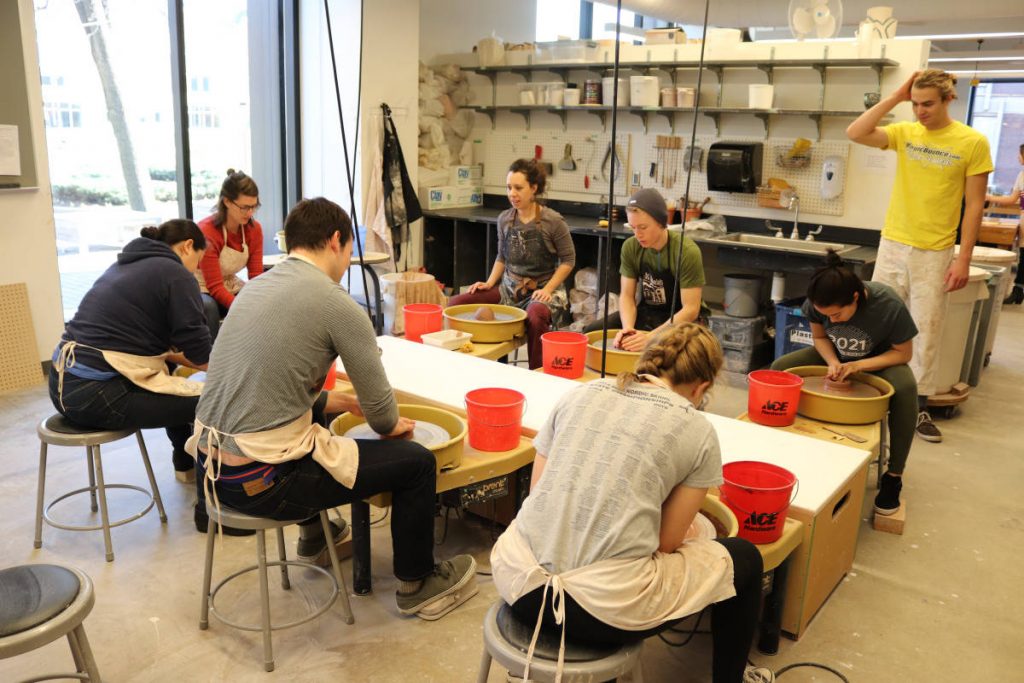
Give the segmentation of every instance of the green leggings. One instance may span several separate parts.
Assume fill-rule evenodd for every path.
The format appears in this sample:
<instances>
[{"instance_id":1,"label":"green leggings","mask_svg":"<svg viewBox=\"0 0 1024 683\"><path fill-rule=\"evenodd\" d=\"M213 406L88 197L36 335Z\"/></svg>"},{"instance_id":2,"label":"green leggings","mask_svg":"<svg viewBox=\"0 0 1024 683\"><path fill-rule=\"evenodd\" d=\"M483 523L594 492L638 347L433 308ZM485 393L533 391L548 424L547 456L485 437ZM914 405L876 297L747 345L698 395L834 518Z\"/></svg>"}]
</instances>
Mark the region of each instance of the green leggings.
<instances>
[{"instance_id":1,"label":"green leggings","mask_svg":"<svg viewBox=\"0 0 1024 683\"><path fill-rule=\"evenodd\" d=\"M894 474L902 474L907 460L915 431L918 412L917 401L917 385L913 374L908 365L902 364L869 373L888 381L894 387L894 396L890 399L888 420L890 448L888 471ZM793 367L808 365L827 365L820 354L813 347L803 349L784 355L773 362L771 368L775 370L786 370Z\"/></svg>"}]
</instances>

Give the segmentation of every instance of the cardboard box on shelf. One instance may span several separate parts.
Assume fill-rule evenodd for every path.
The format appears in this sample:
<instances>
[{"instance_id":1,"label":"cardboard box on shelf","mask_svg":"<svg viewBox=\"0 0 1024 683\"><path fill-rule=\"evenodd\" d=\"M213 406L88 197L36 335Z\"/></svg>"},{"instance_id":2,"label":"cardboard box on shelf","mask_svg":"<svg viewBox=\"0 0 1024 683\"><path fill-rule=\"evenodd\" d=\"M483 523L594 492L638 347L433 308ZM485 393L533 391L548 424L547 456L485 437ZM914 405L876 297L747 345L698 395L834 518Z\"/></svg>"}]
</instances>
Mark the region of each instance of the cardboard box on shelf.
<instances>
[{"instance_id":1,"label":"cardboard box on shelf","mask_svg":"<svg viewBox=\"0 0 1024 683\"><path fill-rule=\"evenodd\" d=\"M687 39L685 31L677 27L675 28L651 29L645 32L645 45L670 44L681 44L686 43Z\"/></svg>"},{"instance_id":2,"label":"cardboard box on shelf","mask_svg":"<svg viewBox=\"0 0 1024 683\"><path fill-rule=\"evenodd\" d=\"M420 200L423 209L429 210L436 209L478 206L483 204L483 192L481 186L461 186L449 185L447 186L425 187L420 188Z\"/></svg>"},{"instance_id":3,"label":"cardboard box on shelf","mask_svg":"<svg viewBox=\"0 0 1024 683\"><path fill-rule=\"evenodd\" d=\"M482 165L477 164L475 165L459 165L450 167L450 184L454 186L463 187L475 187L481 185L482 181Z\"/></svg>"}]
</instances>

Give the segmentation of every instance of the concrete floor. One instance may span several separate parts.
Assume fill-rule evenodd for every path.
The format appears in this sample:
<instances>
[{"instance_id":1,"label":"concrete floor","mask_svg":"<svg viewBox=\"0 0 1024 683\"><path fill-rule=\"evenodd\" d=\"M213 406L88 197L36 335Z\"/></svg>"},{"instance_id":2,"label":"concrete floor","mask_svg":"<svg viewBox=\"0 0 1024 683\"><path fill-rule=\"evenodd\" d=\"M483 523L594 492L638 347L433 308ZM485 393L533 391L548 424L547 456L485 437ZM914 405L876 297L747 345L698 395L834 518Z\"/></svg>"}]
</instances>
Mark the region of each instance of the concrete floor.
<instances>
[{"instance_id":1,"label":"concrete floor","mask_svg":"<svg viewBox=\"0 0 1024 683\"><path fill-rule=\"evenodd\" d=\"M909 510L906 534L897 536L872 531L866 516L875 492L869 483L854 569L830 597L800 642L784 639L778 656L751 655L756 663L776 669L793 662L816 661L840 669L852 681L1001 681L1019 678L1024 576L1019 547L1024 538L1024 505L1020 493L1024 475L1020 398L1024 377L1024 306L1005 308L991 364L957 418L938 422L946 438L941 445L915 441L903 494ZM145 433L170 520L162 527L155 512L113 531L115 562L104 562L102 535L45 528L43 549L32 550L38 447L34 425L53 410L42 386L0 397L0 566L31 562L65 562L83 568L95 581L96 605L85 624L102 673L108 681L474 681L481 651L481 620L497 594L486 575L479 576L480 595L437 623L401 617L394 606L387 524L374 528L375 594L352 599L357 624L345 625L336 607L315 622L273 635L278 670L263 674L260 635L229 628L213 619L207 632L197 628L205 537L192 526L192 489L174 481L168 444L162 432ZM643 658L645 681L709 681L709 636L697 636L687 648L673 649L654 638L646 643ZM66 641L60 640L34 652L0 662L0 682L73 667ZM453 519L438 557L472 551L486 570L491 531L484 523ZM48 496L85 485L82 451L52 448L47 483ZM126 440L103 449L107 480L146 483L133 441ZM251 538L225 538L218 550L215 578L253 561L256 542ZM234 617L254 617L256 604L255 583L222 594ZM746 408L743 391L721 383L709 410L734 416ZM821 669L796 669L782 676L783 683L839 680ZM89 512L82 499L60 505L61 519L85 519ZM288 596L298 606L324 589L316 580ZM123 492L111 496L114 513L138 500ZM489 681L505 681L504 672L493 665ZM287 535L293 554L295 531Z\"/></svg>"}]
</instances>

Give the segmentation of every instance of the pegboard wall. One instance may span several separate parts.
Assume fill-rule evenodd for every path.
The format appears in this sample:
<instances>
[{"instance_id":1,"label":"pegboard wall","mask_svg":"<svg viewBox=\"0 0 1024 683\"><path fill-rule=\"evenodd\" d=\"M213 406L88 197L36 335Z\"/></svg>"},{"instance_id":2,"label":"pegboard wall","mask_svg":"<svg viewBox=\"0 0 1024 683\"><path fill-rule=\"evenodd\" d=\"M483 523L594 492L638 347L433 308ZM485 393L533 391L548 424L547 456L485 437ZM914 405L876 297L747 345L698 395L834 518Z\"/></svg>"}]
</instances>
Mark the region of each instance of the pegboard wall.
<instances>
[{"instance_id":1,"label":"pegboard wall","mask_svg":"<svg viewBox=\"0 0 1024 683\"><path fill-rule=\"evenodd\" d=\"M24 283L0 285L0 319L3 323L0 327L0 392L4 392L40 384L44 379L37 353L36 340L30 312L27 287Z\"/></svg>"},{"instance_id":2,"label":"pegboard wall","mask_svg":"<svg viewBox=\"0 0 1024 683\"><path fill-rule=\"evenodd\" d=\"M484 164L484 192L504 194L507 167L516 158L534 158L536 145L542 148L542 160L553 164L554 171L548 182L547 195L552 198L598 203L609 193L609 179L602 166L611 135L598 131L548 129L514 130L477 127L474 131L474 160ZM776 160L793 146L795 138L765 139L761 137L697 135L696 144L702 151L700 167L694 169L690 183L690 199L698 201L710 195L712 207L758 207L756 194L708 192L706 170L707 151L712 143L727 140L731 142L760 142L764 144L762 184L769 178L780 178L793 186L800 198L800 213L842 216L845 210L845 191L834 199L823 199L820 192L822 164L827 156L836 156L843 160L845 182L850 146L849 142L825 140L812 143L809 166L801 169L783 168ZM615 182L615 200L620 202L629 196L631 186L653 187L668 199L678 199L685 194L687 175L684 165L684 152L690 141L689 135L680 135L679 149L659 150L656 146L660 135L631 132L616 135L625 168ZM566 143L572 146L571 155L577 167L574 172L557 168L564 156ZM590 175L590 188L584 187L584 175Z\"/></svg>"}]
</instances>

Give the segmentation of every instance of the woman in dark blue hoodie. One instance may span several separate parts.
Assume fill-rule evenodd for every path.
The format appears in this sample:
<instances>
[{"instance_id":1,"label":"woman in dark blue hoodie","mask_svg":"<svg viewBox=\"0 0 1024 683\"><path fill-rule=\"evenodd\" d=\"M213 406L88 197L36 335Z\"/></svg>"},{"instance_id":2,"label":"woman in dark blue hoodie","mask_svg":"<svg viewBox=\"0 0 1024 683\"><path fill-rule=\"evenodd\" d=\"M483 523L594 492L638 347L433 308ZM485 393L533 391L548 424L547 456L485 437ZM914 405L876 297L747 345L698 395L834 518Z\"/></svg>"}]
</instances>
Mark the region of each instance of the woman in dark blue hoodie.
<instances>
[{"instance_id":1,"label":"woman in dark blue hoodie","mask_svg":"<svg viewBox=\"0 0 1024 683\"><path fill-rule=\"evenodd\" d=\"M194 477L194 460L184 452L184 443L190 437L201 384L169 375L167 362L205 370L210 354L211 342L199 289L194 274L207 244L202 232L192 220L173 219L157 227L142 228L141 237L132 240L86 294L55 350L49 380L50 398L59 412L72 422L85 427L112 429L165 428L173 447L173 461L178 479L187 482Z\"/></svg>"}]
</instances>

